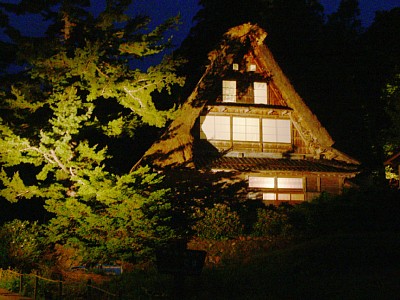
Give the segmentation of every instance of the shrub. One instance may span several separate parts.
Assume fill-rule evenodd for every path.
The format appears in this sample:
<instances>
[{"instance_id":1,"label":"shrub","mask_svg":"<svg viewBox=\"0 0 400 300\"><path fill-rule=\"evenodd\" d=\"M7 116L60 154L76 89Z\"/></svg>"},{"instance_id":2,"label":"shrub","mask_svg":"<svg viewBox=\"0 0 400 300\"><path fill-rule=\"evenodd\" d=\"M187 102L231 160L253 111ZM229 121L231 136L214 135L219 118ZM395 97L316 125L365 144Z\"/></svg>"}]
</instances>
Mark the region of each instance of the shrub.
<instances>
[{"instance_id":1,"label":"shrub","mask_svg":"<svg viewBox=\"0 0 400 300\"><path fill-rule=\"evenodd\" d=\"M207 239L222 240L232 238L239 236L242 232L242 227L238 213L234 211L231 211L230 207L225 204L214 204L213 208L206 208L204 212L196 212L199 219L195 224L193 228L198 237Z\"/></svg>"},{"instance_id":2,"label":"shrub","mask_svg":"<svg viewBox=\"0 0 400 300\"><path fill-rule=\"evenodd\" d=\"M39 260L42 253L41 248L40 233L43 227L36 222L23 221L17 219L6 223L0 228L0 251L2 256L2 260L0 260L1 265L0 267L11 267L26 271L30 271Z\"/></svg>"},{"instance_id":3,"label":"shrub","mask_svg":"<svg viewBox=\"0 0 400 300\"><path fill-rule=\"evenodd\" d=\"M19 287L20 279L19 275L16 273L11 272L8 270L4 270L0 269L0 279L1 277L0 284L0 288L3 288L9 291L17 291Z\"/></svg>"},{"instance_id":4,"label":"shrub","mask_svg":"<svg viewBox=\"0 0 400 300\"><path fill-rule=\"evenodd\" d=\"M257 219L253 226L253 235L258 236L272 236L285 235L289 234L291 227L288 221L287 209L283 207L274 208L268 207L270 208L263 208L257 209Z\"/></svg>"}]
</instances>

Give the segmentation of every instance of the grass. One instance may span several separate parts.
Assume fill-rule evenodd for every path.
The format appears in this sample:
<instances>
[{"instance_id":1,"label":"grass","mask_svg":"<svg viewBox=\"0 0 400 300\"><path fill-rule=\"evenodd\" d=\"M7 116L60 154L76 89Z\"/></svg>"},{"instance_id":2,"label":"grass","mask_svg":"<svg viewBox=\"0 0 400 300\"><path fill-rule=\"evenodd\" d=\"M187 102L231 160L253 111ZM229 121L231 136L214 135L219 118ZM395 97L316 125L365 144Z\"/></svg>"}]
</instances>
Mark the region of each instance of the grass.
<instances>
[{"instance_id":1,"label":"grass","mask_svg":"<svg viewBox=\"0 0 400 300\"><path fill-rule=\"evenodd\" d=\"M172 277L167 275L158 275L155 270L139 273L125 274L119 286L129 286L125 291L126 300L133 296L142 299L172 299L178 291L180 299L313 299L397 299L400 294L400 240L397 233L377 233L339 234L311 240L293 245L281 250L275 250L257 254L247 263L230 261L228 265L210 269L205 269L200 277L188 277L180 290L174 290L174 282Z\"/></svg>"},{"instance_id":2,"label":"grass","mask_svg":"<svg viewBox=\"0 0 400 300\"><path fill-rule=\"evenodd\" d=\"M363 233L359 234L337 235L316 239L289 247L283 250L277 250L270 253L261 254L246 265L231 266L217 270L204 272L202 293L196 294L194 299L337 299L394 299L400 295L400 240L397 234L387 233Z\"/></svg>"},{"instance_id":3,"label":"grass","mask_svg":"<svg viewBox=\"0 0 400 300\"><path fill-rule=\"evenodd\" d=\"M205 268L199 277L188 277L178 288L172 276L159 274L154 267L148 266L143 270L137 270L115 277L110 281L105 282L103 288L112 293L118 294L118 299L252 299L357 299L398 299L400 292L400 241L398 232L363 232L365 233L337 234L313 239L288 245L281 249L271 248L254 252L247 248L239 247L232 258L226 257L218 266ZM108 298L100 293L95 295L98 300Z\"/></svg>"}]
</instances>

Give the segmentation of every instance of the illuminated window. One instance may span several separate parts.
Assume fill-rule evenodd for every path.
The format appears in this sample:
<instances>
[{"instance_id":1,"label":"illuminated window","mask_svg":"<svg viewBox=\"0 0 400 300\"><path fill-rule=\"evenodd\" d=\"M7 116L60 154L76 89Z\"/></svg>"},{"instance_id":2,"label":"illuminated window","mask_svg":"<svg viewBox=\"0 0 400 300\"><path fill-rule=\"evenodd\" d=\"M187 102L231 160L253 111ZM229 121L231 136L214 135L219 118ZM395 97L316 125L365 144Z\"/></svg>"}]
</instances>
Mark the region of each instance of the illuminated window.
<instances>
[{"instance_id":1,"label":"illuminated window","mask_svg":"<svg viewBox=\"0 0 400 300\"><path fill-rule=\"evenodd\" d=\"M303 201L305 200L305 196L304 193L263 193L263 201L273 201L277 200L282 201Z\"/></svg>"},{"instance_id":2,"label":"illuminated window","mask_svg":"<svg viewBox=\"0 0 400 300\"><path fill-rule=\"evenodd\" d=\"M282 189L302 189L303 187L303 179L301 178L277 178L277 188Z\"/></svg>"},{"instance_id":3,"label":"illuminated window","mask_svg":"<svg viewBox=\"0 0 400 300\"><path fill-rule=\"evenodd\" d=\"M291 200L294 201L304 201L305 199L305 195L303 193L297 194L292 193L291 196Z\"/></svg>"},{"instance_id":4,"label":"illuminated window","mask_svg":"<svg viewBox=\"0 0 400 300\"><path fill-rule=\"evenodd\" d=\"M234 117L233 120L233 140L240 141L258 141L260 140L260 136L259 119L257 118L248 118Z\"/></svg>"},{"instance_id":5,"label":"illuminated window","mask_svg":"<svg viewBox=\"0 0 400 300\"><path fill-rule=\"evenodd\" d=\"M278 193L277 196L278 196L278 200L283 201L290 201L291 198L289 193Z\"/></svg>"},{"instance_id":6,"label":"illuminated window","mask_svg":"<svg viewBox=\"0 0 400 300\"><path fill-rule=\"evenodd\" d=\"M303 180L303 178L292 178L270 177L263 177L249 176L249 188L257 188L266 189L267 191L262 193L262 197L263 201L304 201L305 199Z\"/></svg>"},{"instance_id":7,"label":"illuminated window","mask_svg":"<svg viewBox=\"0 0 400 300\"><path fill-rule=\"evenodd\" d=\"M260 119L258 118L232 117L232 129L231 127L230 120L231 120L229 116L213 116L208 115L206 116L201 116L200 121L201 126L200 129L200 139L217 140L230 140L231 138L236 141L253 142L260 142ZM276 143L291 143L291 137L290 120L274 119L262 119L262 138L263 142Z\"/></svg>"},{"instance_id":8,"label":"illuminated window","mask_svg":"<svg viewBox=\"0 0 400 300\"><path fill-rule=\"evenodd\" d=\"M269 201L273 201L277 199L276 197L276 193L263 193L263 200Z\"/></svg>"},{"instance_id":9,"label":"illuminated window","mask_svg":"<svg viewBox=\"0 0 400 300\"><path fill-rule=\"evenodd\" d=\"M267 83L263 82L254 82L254 103L257 104L267 104L268 99L267 90Z\"/></svg>"},{"instance_id":10,"label":"illuminated window","mask_svg":"<svg viewBox=\"0 0 400 300\"><path fill-rule=\"evenodd\" d=\"M273 177L249 177L249 187L254 188L274 188L275 186L275 178Z\"/></svg>"},{"instance_id":11,"label":"illuminated window","mask_svg":"<svg viewBox=\"0 0 400 300\"><path fill-rule=\"evenodd\" d=\"M289 189L303 189L303 178L287 177L289 178L283 177L271 177L253 176L249 176L249 187L254 188L266 188Z\"/></svg>"},{"instance_id":12,"label":"illuminated window","mask_svg":"<svg viewBox=\"0 0 400 300\"><path fill-rule=\"evenodd\" d=\"M284 143L291 143L291 131L290 120L276 119L262 119L263 142Z\"/></svg>"},{"instance_id":13,"label":"illuminated window","mask_svg":"<svg viewBox=\"0 0 400 300\"><path fill-rule=\"evenodd\" d=\"M209 115L205 116L200 116L200 139L217 140L230 140L230 116L212 116Z\"/></svg>"},{"instance_id":14,"label":"illuminated window","mask_svg":"<svg viewBox=\"0 0 400 300\"><path fill-rule=\"evenodd\" d=\"M249 71L253 72L257 71L255 70L257 69L255 64L250 64L248 68Z\"/></svg>"},{"instance_id":15,"label":"illuminated window","mask_svg":"<svg viewBox=\"0 0 400 300\"><path fill-rule=\"evenodd\" d=\"M222 85L222 101L225 102L236 102L236 81L229 80L223 80Z\"/></svg>"}]
</instances>

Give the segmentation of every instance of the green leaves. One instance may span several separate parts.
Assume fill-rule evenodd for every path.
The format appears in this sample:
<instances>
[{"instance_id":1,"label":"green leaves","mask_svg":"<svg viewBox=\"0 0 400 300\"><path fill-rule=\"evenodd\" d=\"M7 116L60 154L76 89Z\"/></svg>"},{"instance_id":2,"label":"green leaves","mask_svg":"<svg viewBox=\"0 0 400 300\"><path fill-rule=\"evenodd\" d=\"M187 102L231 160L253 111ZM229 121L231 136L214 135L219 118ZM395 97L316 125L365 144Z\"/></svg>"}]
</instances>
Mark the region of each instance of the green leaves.
<instances>
[{"instance_id":1,"label":"green leaves","mask_svg":"<svg viewBox=\"0 0 400 300\"><path fill-rule=\"evenodd\" d=\"M20 270L30 271L40 259L41 257L43 245L39 235L43 230L42 226L35 222L15 220L3 225L0 229L0 250L2 253L0 260L0 267L5 268L12 266Z\"/></svg>"},{"instance_id":2,"label":"green leaves","mask_svg":"<svg viewBox=\"0 0 400 300\"><path fill-rule=\"evenodd\" d=\"M18 172L14 173L10 178L5 172L3 168L0 173L0 179L3 183L5 187L0 190L0 196L11 202L16 202L23 198L29 199L35 196L39 196L40 194L39 190L37 186L29 186L25 185Z\"/></svg>"},{"instance_id":3,"label":"green leaves","mask_svg":"<svg viewBox=\"0 0 400 300\"><path fill-rule=\"evenodd\" d=\"M109 149L143 124L161 127L174 117L175 108L162 111L158 110L153 100L153 95L176 85L183 85L183 79L175 74L179 61L166 60L158 66L150 68L145 72L134 67L136 59L160 53L170 45L170 38L165 34L179 23L178 18L173 18L153 30L146 29L148 18L132 19L124 13L130 2L109 0L104 11L96 17L77 3L59 0L58 13L48 11L49 20L53 22L44 38L28 39L18 38L21 59L27 68L27 72L9 80L14 85L2 87L0 97L2 105L0 129L1 196L11 202L36 197L46 200L46 209L55 216L47 226L48 242L70 245L82 250L86 259L102 259L106 257L131 258L133 249L138 253L146 253L154 243L173 236L174 232L169 227L169 190L161 188L162 177L145 168L126 174L119 171L119 166L113 165L113 154ZM124 158L129 158L133 149L121 147L117 153Z\"/></svg>"}]
</instances>

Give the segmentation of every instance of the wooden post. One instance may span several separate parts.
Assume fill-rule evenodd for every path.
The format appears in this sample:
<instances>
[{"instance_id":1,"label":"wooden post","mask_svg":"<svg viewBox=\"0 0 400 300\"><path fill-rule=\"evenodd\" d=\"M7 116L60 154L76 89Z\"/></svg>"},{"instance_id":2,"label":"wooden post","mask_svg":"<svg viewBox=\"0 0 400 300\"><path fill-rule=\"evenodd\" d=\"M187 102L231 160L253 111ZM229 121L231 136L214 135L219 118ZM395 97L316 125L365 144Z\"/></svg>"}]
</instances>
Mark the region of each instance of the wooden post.
<instances>
[{"instance_id":1,"label":"wooden post","mask_svg":"<svg viewBox=\"0 0 400 300\"><path fill-rule=\"evenodd\" d=\"M62 294L63 284L62 280L63 280L62 274L60 274L59 277L59 282L58 295L58 299L61 300L62 300Z\"/></svg>"},{"instance_id":2,"label":"wooden post","mask_svg":"<svg viewBox=\"0 0 400 300\"><path fill-rule=\"evenodd\" d=\"M19 294L22 294L23 288L23 274L20 274L19 278L20 276L19 285Z\"/></svg>"},{"instance_id":3,"label":"wooden post","mask_svg":"<svg viewBox=\"0 0 400 300\"><path fill-rule=\"evenodd\" d=\"M88 279L87 284L87 299L92 299L92 292L91 283L91 279Z\"/></svg>"},{"instance_id":4,"label":"wooden post","mask_svg":"<svg viewBox=\"0 0 400 300\"><path fill-rule=\"evenodd\" d=\"M33 299L37 300L35 299L37 299L38 287L38 280L39 282L38 278L37 273L38 275L38 271L36 271L34 277L35 275L34 291Z\"/></svg>"}]
</instances>

